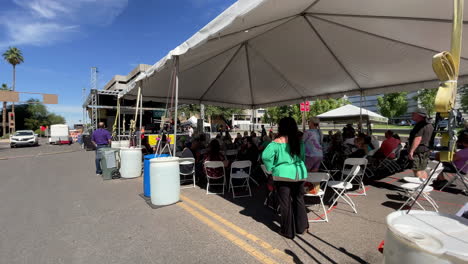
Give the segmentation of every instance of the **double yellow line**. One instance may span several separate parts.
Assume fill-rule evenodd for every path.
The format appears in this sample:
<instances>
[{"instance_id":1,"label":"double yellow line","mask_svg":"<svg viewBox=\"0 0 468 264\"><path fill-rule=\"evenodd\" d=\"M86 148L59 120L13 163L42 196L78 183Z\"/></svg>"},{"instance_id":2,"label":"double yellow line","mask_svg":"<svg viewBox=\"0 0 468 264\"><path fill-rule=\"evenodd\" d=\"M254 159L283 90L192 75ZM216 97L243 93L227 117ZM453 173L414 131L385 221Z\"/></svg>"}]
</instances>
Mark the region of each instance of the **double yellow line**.
<instances>
[{"instance_id":1,"label":"double yellow line","mask_svg":"<svg viewBox=\"0 0 468 264\"><path fill-rule=\"evenodd\" d=\"M294 263L293 257L273 247L273 246L259 238L213 212L196 202L181 194L182 203L178 203L178 205L196 218L210 227L215 231L249 254L258 260L259 262L268 264L279 263L262 252L249 244L245 240L250 240L271 254L281 259L281 263ZM240 237L230 232L224 227L227 227L242 236ZM220 224L214 221L212 220L217 220Z\"/></svg>"}]
</instances>

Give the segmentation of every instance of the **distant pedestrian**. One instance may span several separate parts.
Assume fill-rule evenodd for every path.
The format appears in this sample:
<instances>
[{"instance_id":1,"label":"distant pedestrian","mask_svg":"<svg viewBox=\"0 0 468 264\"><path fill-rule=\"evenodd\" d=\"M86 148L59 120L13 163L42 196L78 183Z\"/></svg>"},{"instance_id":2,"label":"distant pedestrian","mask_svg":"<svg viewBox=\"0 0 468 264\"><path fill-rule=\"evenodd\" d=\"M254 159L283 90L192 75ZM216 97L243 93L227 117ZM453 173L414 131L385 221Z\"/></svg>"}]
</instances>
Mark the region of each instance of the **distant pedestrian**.
<instances>
[{"instance_id":1,"label":"distant pedestrian","mask_svg":"<svg viewBox=\"0 0 468 264\"><path fill-rule=\"evenodd\" d=\"M189 126L188 130L188 134L190 138L191 138L194 132L193 128L191 127L193 126Z\"/></svg>"},{"instance_id":2,"label":"distant pedestrian","mask_svg":"<svg viewBox=\"0 0 468 264\"><path fill-rule=\"evenodd\" d=\"M103 122L98 123L98 129L93 132L92 137L92 142L96 147L96 154L95 161L96 169L96 173L98 176L102 174L102 170L100 164L101 158L101 153L99 150L102 148L109 147L109 146L111 142L111 136L110 132L105 129L105 126Z\"/></svg>"},{"instance_id":3,"label":"distant pedestrian","mask_svg":"<svg viewBox=\"0 0 468 264\"><path fill-rule=\"evenodd\" d=\"M267 133L265 128L264 125L261 125L261 138L263 139L264 136L267 136Z\"/></svg>"}]
</instances>

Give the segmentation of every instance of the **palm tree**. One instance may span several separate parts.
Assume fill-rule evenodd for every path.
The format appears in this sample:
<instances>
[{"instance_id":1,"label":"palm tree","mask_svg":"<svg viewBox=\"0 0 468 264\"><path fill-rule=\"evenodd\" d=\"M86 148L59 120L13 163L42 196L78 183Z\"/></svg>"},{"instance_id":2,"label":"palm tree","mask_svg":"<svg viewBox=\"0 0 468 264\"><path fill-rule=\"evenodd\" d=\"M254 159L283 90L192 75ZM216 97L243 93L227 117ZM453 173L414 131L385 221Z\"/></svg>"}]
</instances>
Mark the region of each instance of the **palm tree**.
<instances>
[{"instance_id":1,"label":"palm tree","mask_svg":"<svg viewBox=\"0 0 468 264\"><path fill-rule=\"evenodd\" d=\"M16 81L16 65L23 63L24 61L21 50L15 47L9 47L7 51L3 54L4 59L13 66L13 77L12 90L15 91ZM12 103L12 111L14 115L14 103Z\"/></svg>"},{"instance_id":2,"label":"palm tree","mask_svg":"<svg viewBox=\"0 0 468 264\"><path fill-rule=\"evenodd\" d=\"M2 116L2 120L3 136L7 135L6 134L6 122L7 114L6 116L7 108L7 103L5 100L3 103ZM0 90L9 90L7 84L2 84L0 88Z\"/></svg>"}]
</instances>

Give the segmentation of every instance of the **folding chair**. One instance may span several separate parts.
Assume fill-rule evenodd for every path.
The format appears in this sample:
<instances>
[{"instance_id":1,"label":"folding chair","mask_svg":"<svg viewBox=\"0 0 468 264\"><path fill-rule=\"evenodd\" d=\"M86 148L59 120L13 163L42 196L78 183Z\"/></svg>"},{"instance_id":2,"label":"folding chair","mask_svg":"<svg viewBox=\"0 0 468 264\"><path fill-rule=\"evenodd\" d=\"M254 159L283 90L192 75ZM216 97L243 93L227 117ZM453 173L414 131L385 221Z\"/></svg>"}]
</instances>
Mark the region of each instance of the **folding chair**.
<instances>
[{"instance_id":1,"label":"folding chair","mask_svg":"<svg viewBox=\"0 0 468 264\"><path fill-rule=\"evenodd\" d=\"M232 161L236 159L238 154L238 150L236 149L232 149L230 150L226 150L225 155L226 159Z\"/></svg>"},{"instance_id":2,"label":"folding chair","mask_svg":"<svg viewBox=\"0 0 468 264\"><path fill-rule=\"evenodd\" d=\"M204 165L206 177L207 177L207 185L206 190L207 188L207 193L205 194L224 194L224 190L226 181L224 163L221 161L205 161ZM212 186L220 186L220 184L223 188L222 189L222 193L215 193L209 192L209 187ZM222 176L210 175L211 171L207 169L222 169ZM222 178L222 183L210 183L210 180L214 181L219 180L221 180Z\"/></svg>"},{"instance_id":3,"label":"folding chair","mask_svg":"<svg viewBox=\"0 0 468 264\"><path fill-rule=\"evenodd\" d=\"M366 191L363 180L364 177L367 169L368 160L365 158L347 158L344 162L343 168L342 171L342 175L349 175L349 174L351 170L354 166L358 166L361 168L358 173L354 179L357 183L352 185L358 185L361 189L362 187L362 193L357 192L352 194L355 195L362 195L367 196Z\"/></svg>"},{"instance_id":4,"label":"folding chair","mask_svg":"<svg viewBox=\"0 0 468 264\"><path fill-rule=\"evenodd\" d=\"M462 172L465 170L468 165L468 161L466 161L464 165L461 169L457 169L455 165L455 164L452 163L454 168L456 169L456 172L454 176L440 189L441 191L448 186L449 186L455 182L457 180L459 180L464 186L463 192L467 193L468 195L468 180L467 176Z\"/></svg>"},{"instance_id":5,"label":"folding chair","mask_svg":"<svg viewBox=\"0 0 468 264\"><path fill-rule=\"evenodd\" d=\"M193 158L180 158L179 161L180 168L181 184L186 182L189 181L193 181L193 185L192 187L188 186L181 187L181 189L195 187L195 159ZM187 178L185 177L190 175L193 177ZM186 172L181 172L183 171L188 171Z\"/></svg>"},{"instance_id":6,"label":"folding chair","mask_svg":"<svg viewBox=\"0 0 468 264\"><path fill-rule=\"evenodd\" d=\"M323 167L323 171L329 174L330 177L334 180L335 180L334 176L341 171L337 169L328 169L328 168L323 160L321 162L321 166Z\"/></svg>"},{"instance_id":7,"label":"folding chair","mask_svg":"<svg viewBox=\"0 0 468 264\"><path fill-rule=\"evenodd\" d=\"M402 210L406 205L412 201L414 201L421 209L426 210L416 199L417 195L421 192L421 196L427 200L431 205L437 213L439 207L435 201L430 197L430 193L435 189L431 186L429 186L432 182L442 172L444 168L442 163L436 162L431 162L429 165L429 170L428 175L429 177L425 180L415 177L404 177L403 179L409 183L402 184L400 187L406 192L402 195L408 197L407 201L398 209Z\"/></svg>"},{"instance_id":8,"label":"folding chair","mask_svg":"<svg viewBox=\"0 0 468 264\"><path fill-rule=\"evenodd\" d=\"M305 196L310 197L317 197L320 199L320 203L322 210L323 208L324 216L326 218L319 217L322 219L314 220L308 220L309 223L314 222L328 222L327 210L326 209L323 202L323 198L327 188L330 177L330 173L316 172L310 172L312 173L308 173L308 177L305 182L316 183L321 183L320 189L318 193L314 194L308 193L305 194Z\"/></svg>"},{"instance_id":9,"label":"folding chair","mask_svg":"<svg viewBox=\"0 0 468 264\"><path fill-rule=\"evenodd\" d=\"M251 161L236 161L231 164L231 165L229 188L230 189L232 189L233 194L233 198L251 196L251 191L249 183L249 181L251 170ZM235 188L241 188L246 186L249 192L249 195L237 196L236 196L235 192ZM234 186L233 181L233 179L240 180L241 180L243 184ZM235 172L234 173L234 169L239 170Z\"/></svg>"},{"instance_id":10,"label":"folding chair","mask_svg":"<svg viewBox=\"0 0 468 264\"><path fill-rule=\"evenodd\" d=\"M399 145L389 154L386 156L384 160L382 160L375 170L377 171L380 169L385 168L389 172L392 174L396 172L400 169L400 167L396 161L398 159L399 153L400 152L402 148L401 145ZM390 156L394 156L394 158L390 158Z\"/></svg>"},{"instance_id":11,"label":"folding chair","mask_svg":"<svg viewBox=\"0 0 468 264\"><path fill-rule=\"evenodd\" d=\"M340 181L329 181L327 186L331 187L335 194L336 195L332 196L330 200L334 199L334 200L331 205L330 208L334 206L340 198L344 200L348 205L350 205L354 212L357 213L356 206L349 195L345 192L353 188L353 184L351 183L355 178L358 174L361 169L359 165L354 165L345 179L346 180Z\"/></svg>"},{"instance_id":12,"label":"folding chair","mask_svg":"<svg viewBox=\"0 0 468 264\"><path fill-rule=\"evenodd\" d=\"M429 178L429 184L427 185L431 185L433 181L437 178L440 173L442 173L444 168L442 163L440 163L436 161L431 161L428 165L426 171ZM412 176L405 176L407 177L403 177L403 180L408 183L421 184L422 184L426 181L424 179L420 179L420 178Z\"/></svg>"},{"instance_id":13,"label":"folding chair","mask_svg":"<svg viewBox=\"0 0 468 264\"><path fill-rule=\"evenodd\" d=\"M426 210L415 198L422 189L424 185L425 184L410 183L406 183L400 186L405 192L405 196L409 198L407 200L398 210L402 210L406 205L412 201L415 201L415 205L416 203L422 210ZM432 205L436 212L438 212L438 207L439 207L435 201L429 196L430 192L434 190L432 186L427 186L426 184L426 186L421 194L422 197L424 198ZM426 179L429 180L431 179Z\"/></svg>"},{"instance_id":14,"label":"folding chair","mask_svg":"<svg viewBox=\"0 0 468 264\"><path fill-rule=\"evenodd\" d=\"M279 204L277 203L275 207L272 207L269 203L269 202L272 198L274 195L275 191L275 187L273 183L273 180L270 181L272 178L271 172L267 170L264 164L263 165L262 163L261 168L267 180L267 184L266 184L268 192L264 202L264 205L267 206L273 210L276 210L276 212L279 212Z\"/></svg>"}]
</instances>

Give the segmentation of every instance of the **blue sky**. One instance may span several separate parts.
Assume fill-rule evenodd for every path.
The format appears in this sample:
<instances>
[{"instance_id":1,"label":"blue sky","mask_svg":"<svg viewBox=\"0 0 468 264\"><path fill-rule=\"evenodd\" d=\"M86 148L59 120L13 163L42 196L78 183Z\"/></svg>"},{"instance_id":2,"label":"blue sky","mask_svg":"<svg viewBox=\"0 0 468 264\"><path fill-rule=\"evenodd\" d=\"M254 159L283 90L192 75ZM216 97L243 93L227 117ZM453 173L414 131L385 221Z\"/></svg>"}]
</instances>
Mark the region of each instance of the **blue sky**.
<instances>
[{"instance_id":1,"label":"blue sky","mask_svg":"<svg viewBox=\"0 0 468 264\"><path fill-rule=\"evenodd\" d=\"M17 80L16 91L59 94L59 105L48 105L50 110L64 116L69 124L77 123L82 117L82 89L90 86L90 68L96 65L99 69L99 85L101 89L115 74L127 75L138 63L154 64L169 51L187 39L232 4L235 0L178 0L174 1L162 0L0 0L1 5L0 16L0 52L2 53L10 46L15 46L22 50L25 62L17 67ZM7 83L10 87L12 79L12 67L1 59L0 65L0 83ZM21 100L26 100L32 96L21 96Z\"/></svg>"}]
</instances>

